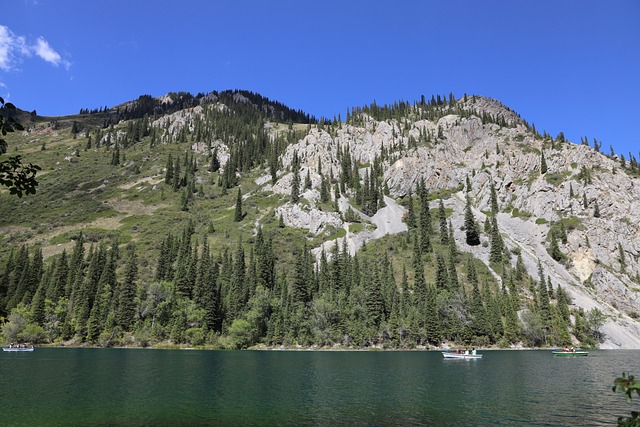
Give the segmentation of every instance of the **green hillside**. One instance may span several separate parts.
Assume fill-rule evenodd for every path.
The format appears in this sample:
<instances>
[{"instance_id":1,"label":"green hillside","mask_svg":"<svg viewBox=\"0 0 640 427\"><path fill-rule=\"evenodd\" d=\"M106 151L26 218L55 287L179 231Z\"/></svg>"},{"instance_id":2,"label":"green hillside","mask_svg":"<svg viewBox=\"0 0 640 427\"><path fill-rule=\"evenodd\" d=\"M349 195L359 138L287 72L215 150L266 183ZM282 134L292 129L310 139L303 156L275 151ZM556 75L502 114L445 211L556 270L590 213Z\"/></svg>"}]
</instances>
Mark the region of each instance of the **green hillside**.
<instances>
[{"instance_id":1,"label":"green hillside","mask_svg":"<svg viewBox=\"0 0 640 427\"><path fill-rule=\"evenodd\" d=\"M533 279L524 268L518 251L502 243L493 208L484 226L472 216L463 233L474 229L491 248L490 263L483 262L453 238L452 209L438 206L466 185L429 189L423 180L407 185L413 190L392 199L404 206L407 231L368 241L355 255L348 251L345 236L376 229L369 218L385 207L384 198L390 194L384 172L403 152L421 147L435 151L445 137L441 127L412 136L407 122L434 121L454 113L503 128L529 125L510 111L501 116L469 109L450 96L417 103L353 108L346 120L318 121L308 115L244 90L207 94L170 94L160 100L147 96L111 109L85 110L74 116L47 118L25 113L17 117L27 130L6 135L9 153L41 167L36 194L19 198L0 189L0 313L6 322L2 330L5 340L64 345L132 346L205 346L213 348L244 348L257 345L280 346L427 348L449 343L479 346L561 346L576 340L587 346L598 345L601 317L573 306L562 288L548 280L542 267ZM296 149L312 130L335 137L346 127L366 129L371 118L382 123L396 121L407 127L399 132L408 142L382 150L367 162L339 148L331 164L302 164ZM304 212L316 211L345 220L346 228L324 225L318 233L284 224L281 208L296 205ZM338 242L326 252L314 248L331 241ZM338 203L346 200L354 210L338 211ZM305 198L306 191L317 191L318 200ZM286 193L276 186L289 179Z\"/></svg>"}]
</instances>

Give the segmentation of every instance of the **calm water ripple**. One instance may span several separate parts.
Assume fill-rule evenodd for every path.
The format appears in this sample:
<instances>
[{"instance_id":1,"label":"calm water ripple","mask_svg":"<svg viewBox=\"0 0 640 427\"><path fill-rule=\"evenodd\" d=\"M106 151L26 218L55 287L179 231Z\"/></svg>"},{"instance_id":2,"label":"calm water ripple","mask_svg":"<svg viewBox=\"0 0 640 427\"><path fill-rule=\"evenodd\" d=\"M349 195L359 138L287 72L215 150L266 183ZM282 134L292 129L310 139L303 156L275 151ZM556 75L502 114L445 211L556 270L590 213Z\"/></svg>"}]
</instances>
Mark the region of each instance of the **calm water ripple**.
<instances>
[{"instance_id":1,"label":"calm water ripple","mask_svg":"<svg viewBox=\"0 0 640 427\"><path fill-rule=\"evenodd\" d=\"M482 360L444 360L439 352L340 352L127 350L122 349L38 349L30 354L0 354L0 382L4 391L0 404L0 425L67 426L145 426L208 425L223 426L254 425L409 426L413 425L596 426L615 424L617 417L638 409L639 403L627 404L623 395L611 393L612 380L623 372L640 374L639 351L595 351L585 358L554 358L549 351L486 351Z\"/></svg>"}]
</instances>

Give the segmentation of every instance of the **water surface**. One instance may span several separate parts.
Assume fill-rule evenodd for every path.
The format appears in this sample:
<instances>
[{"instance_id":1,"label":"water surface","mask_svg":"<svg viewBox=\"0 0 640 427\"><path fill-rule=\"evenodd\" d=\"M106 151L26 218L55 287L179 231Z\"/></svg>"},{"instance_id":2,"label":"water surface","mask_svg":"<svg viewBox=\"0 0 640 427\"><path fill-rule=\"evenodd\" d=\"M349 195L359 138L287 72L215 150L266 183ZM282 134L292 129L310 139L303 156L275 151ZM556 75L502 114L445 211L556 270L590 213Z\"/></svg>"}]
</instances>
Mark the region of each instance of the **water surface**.
<instances>
[{"instance_id":1,"label":"water surface","mask_svg":"<svg viewBox=\"0 0 640 427\"><path fill-rule=\"evenodd\" d=\"M222 426L253 425L392 425L519 425L523 426L592 425L613 425L618 417L639 409L640 401L628 405L623 395L611 392L612 381L624 371L640 374L639 351L592 351L588 357L554 358L549 351L485 351L482 360L444 360L439 352L420 352L205 351L121 349L69 349L39 348L33 353L0 353L0 382L3 392L0 402L0 424L5 425L101 425L118 426L211 425Z\"/></svg>"}]
</instances>

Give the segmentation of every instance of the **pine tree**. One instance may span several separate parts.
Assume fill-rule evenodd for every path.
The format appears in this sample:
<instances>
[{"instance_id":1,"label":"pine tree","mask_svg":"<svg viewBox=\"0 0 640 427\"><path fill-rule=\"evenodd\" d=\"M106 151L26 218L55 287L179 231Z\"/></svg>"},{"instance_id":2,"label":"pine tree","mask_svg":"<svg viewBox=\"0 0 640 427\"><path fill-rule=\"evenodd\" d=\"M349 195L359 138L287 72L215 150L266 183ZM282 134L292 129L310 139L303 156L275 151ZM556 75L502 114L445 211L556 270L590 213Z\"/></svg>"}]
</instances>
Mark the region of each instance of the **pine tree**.
<instances>
[{"instance_id":1,"label":"pine tree","mask_svg":"<svg viewBox=\"0 0 640 427\"><path fill-rule=\"evenodd\" d=\"M449 231L446 218L446 213L442 199L440 199L439 204L438 212L439 220L440 240L441 244L446 245L449 240Z\"/></svg>"},{"instance_id":2,"label":"pine tree","mask_svg":"<svg viewBox=\"0 0 640 427\"><path fill-rule=\"evenodd\" d=\"M551 323L550 303L548 291L545 280L544 275L540 261L539 261L538 265L539 275L540 277L538 289L538 309L543 329L546 335L550 329Z\"/></svg>"},{"instance_id":3,"label":"pine tree","mask_svg":"<svg viewBox=\"0 0 640 427\"><path fill-rule=\"evenodd\" d=\"M310 170L311 169L307 168L307 173L305 178L304 189L306 190L310 190L312 187L312 183L310 175Z\"/></svg>"},{"instance_id":4,"label":"pine tree","mask_svg":"<svg viewBox=\"0 0 640 427\"><path fill-rule=\"evenodd\" d=\"M212 258L210 254L210 249L206 238L205 240L204 238L201 256L196 256L197 262L195 263L196 273L193 290L193 301L200 307L202 307L203 301L204 290L207 285L207 277L209 273L208 271Z\"/></svg>"},{"instance_id":5,"label":"pine tree","mask_svg":"<svg viewBox=\"0 0 640 427\"><path fill-rule=\"evenodd\" d=\"M419 309L424 306L426 295L426 283L424 275L424 269L423 265L421 252L419 243L418 243L417 238L414 243L413 259L414 277L414 296L416 303L417 308Z\"/></svg>"},{"instance_id":6,"label":"pine tree","mask_svg":"<svg viewBox=\"0 0 640 427\"><path fill-rule=\"evenodd\" d=\"M568 238L565 226L564 227L564 223L561 219L560 224L560 239L562 243L566 245L568 241Z\"/></svg>"},{"instance_id":7,"label":"pine tree","mask_svg":"<svg viewBox=\"0 0 640 427\"><path fill-rule=\"evenodd\" d=\"M493 229L490 215L486 215L484 224L483 229L485 234L491 235Z\"/></svg>"},{"instance_id":8,"label":"pine tree","mask_svg":"<svg viewBox=\"0 0 640 427\"><path fill-rule=\"evenodd\" d=\"M593 214L594 218L598 218L601 216L600 213L599 206L597 200L595 200L594 203L594 212Z\"/></svg>"},{"instance_id":9,"label":"pine tree","mask_svg":"<svg viewBox=\"0 0 640 427\"><path fill-rule=\"evenodd\" d=\"M543 150L541 150L541 156L540 161L541 165L540 170L541 174L545 174L547 171L547 166Z\"/></svg>"},{"instance_id":10,"label":"pine tree","mask_svg":"<svg viewBox=\"0 0 640 427\"><path fill-rule=\"evenodd\" d=\"M125 268L125 276L119 293L118 320L124 330L131 330L131 328L135 319L136 309L136 302L135 298L137 293L137 288L136 284L138 271L137 258L135 251L135 246L130 245L129 252Z\"/></svg>"},{"instance_id":11,"label":"pine tree","mask_svg":"<svg viewBox=\"0 0 640 427\"><path fill-rule=\"evenodd\" d=\"M39 286L31 302L32 315L32 319L34 323L41 324L45 321L45 290L43 286Z\"/></svg>"},{"instance_id":12,"label":"pine tree","mask_svg":"<svg viewBox=\"0 0 640 427\"><path fill-rule=\"evenodd\" d=\"M6 261L4 271L0 278L0 313L6 314L4 310L6 301L5 300L8 295L9 290L11 281L11 276L15 265L14 252L13 248L12 248Z\"/></svg>"},{"instance_id":13,"label":"pine tree","mask_svg":"<svg viewBox=\"0 0 640 427\"><path fill-rule=\"evenodd\" d=\"M291 298L292 304L296 307L304 307L309 300L309 291L307 277L307 270L305 261L307 249L305 244L303 249L297 251L295 255L295 269L291 291Z\"/></svg>"},{"instance_id":14,"label":"pine tree","mask_svg":"<svg viewBox=\"0 0 640 427\"><path fill-rule=\"evenodd\" d=\"M504 335L504 327L502 322L502 318L500 310L500 306L496 298L492 293L488 284L485 282L483 286L483 299L486 307L487 321L487 331L490 337L491 342L494 343L498 340L498 338Z\"/></svg>"},{"instance_id":15,"label":"pine tree","mask_svg":"<svg viewBox=\"0 0 640 427\"><path fill-rule=\"evenodd\" d=\"M242 221L243 217L242 202L242 198L241 189L239 186L237 193L236 203L235 210L234 221L238 222Z\"/></svg>"},{"instance_id":16,"label":"pine tree","mask_svg":"<svg viewBox=\"0 0 640 427\"><path fill-rule=\"evenodd\" d=\"M327 203L329 200L329 188L328 190L329 185L328 181L323 177L321 182L320 189L320 199L321 203Z\"/></svg>"},{"instance_id":17,"label":"pine tree","mask_svg":"<svg viewBox=\"0 0 640 427\"><path fill-rule=\"evenodd\" d=\"M67 259L66 250L63 251L59 259L57 260L47 296L50 300L56 302L60 297L64 296L65 288L67 282L69 271L69 265Z\"/></svg>"},{"instance_id":18,"label":"pine tree","mask_svg":"<svg viewBox=\"0 0 640 427\"><path fill-rule=\"evenodd\" d=\"M291 199L292 203L297 203L299 202L300 194L300 180L299 173L297 169L295 169L293 173L293 177L291 185Z\"/></svg>"},{"instance_id":19,"label":"pine tree","mask_svg":"<svg viewBox=\"0 0 640 427\"><path fill-rule=\"evenodd\" d=\"M501 264L503 260L502 254L504 249L504 244L498 228L496 217L494 214L492 217L491 235L490 262L498 264Z\"/></svg>"},{"instance_id":20,"label":"pine tree","mask_svg":"<svg viewBox=\"0 0 640 427\"><path fill-rule=\"evenodd\" d=\"M407 223L408 228L411 230L416 228L416 220L413 203L413 198L411 192L412 191L409 191L407 205L407 210L408 210L406 223Z\"/></svg>"},{"instance_id":21,"label":"pine tree","mask_svg":"<svg viewBox=\"0 0 640 427\"><path fill-rule=\"evenodd\" d=\"M108 275L103 271L98 287L95 302L93 305L87 324L87 330L86 339L91 342L93 342L97 340L104 327L112 326L108 324L113 318L113 316L109 316L110 309L113 302L112 300L113 294L112 290L113 288L106 277ZM113 272L115 281L115 269ZM107 269L108 262L104 267ZM119 303L115 306L119 307Z\"/></svg>"},{"instance_id":22,"label":"pine tree","mask_svg":"<svg viewBox=\"0 0 640 427\"><path fill-rule=\"evenodd\" d=\"M339 204L339 200L341 196L340 190L339 187L339 183L336 182L335 186L334 187L334 198L335 196L334 203L334 209L336 212L340 212ZM365 212L370 212L367 208Z\"/></svg>"},{"instance_id":23,"label":"pine tree","mask_svg":"<svg viewBox=\"0 0 640 427\"><path fill-rule=\"evenodd\" d=\"M436 257L436 269L435 286L437 290L445 289L449 289L449 279L445 261L443 256L439 252Z\"/></svg>"},{"instance_id":24,"label":"pine tree","mask_svg":"<svg viewBox=\"0 0 640 427\"><path fill-rule=\"evenodd\" d=\"M494 182L493 183L493 179L491 182L490 189L491 208L491 212L494 216L499 212L499 208L497 199L497 195Z\"/></svg>"},{"instance_id":25,"label":"pine tree","mask_svg":"<svg viewBox=\"0 0 640 427\"><path fill-rule=\"evenodd\" d=\"M191 297L193 290L193 279L190 275L190 268L193 261L192 258L193 254L191 246L191 236L193 233L189 230L185 229L179 246L174 277L175 290L180 296Z\"/></svg>"},{"instance_id":26,"label":"pine tree","mask_svg":"<svg viewBox=\"0 0 640 427\"><path fill-rule=\"evenodd\" d=\"M219 287L217 283L218 273L218 266L211 256L205 263L202 268L205 270L202 274L203 286L201 298L201 307L205 310L205 314L204 318L205 322L205 327L210 330L220 331L221 316L220 309L220 294Z\"/></svg>"},{"instance_id":27,"label":"pine tree","mask_svg":"<svg viewBox=\"0 0 640 427\"><path fill-rule=\"evenodd\" d=\"M454 291L458 290L460 286L457 273L455 261L454 260L450 258L449 260L448 267L448 271L449 285L450 289Z\"/></svg>"},{"instance_id":28,"label":"pine tree","mask_svg":"<svg viewBox=\"0 0 640 427\"><path fill-rule=\"evenodd\" d=\"M99 281L106 258L106 250L103 244L96 250L92 245L87 258L89 263L87 273L83 278L81 275L77 276L77 284L74 284L74 288L72 296L74 315L76 333L82 337L86 336L86 327L97 292Z\"/></svg>"},{"instance_id":29,"label":"pine tree","mask_svg":"<svg viewBox=\"0 0 640 427\"><path fill-rule=\"evenodd\" d=\"M421 187L420 190L420 239L421 249L422 253L427 253L431 251L430 235L432 231L431 218L429 210L428 193L425 188Z\"/></svg>"},{"instance_id":30,"label":"pine tree","mask_svg":"<svg viewBox=\"0 0 640 427\"><path fill-rule=\"evenodd\" d=\"M555 233L551 232L551 241L550 243L549 252L552 258L556 261L561 261L564 257L562 253L559 248L559 246L557 240L555 236Z\"/></svg>"},{"instance_id":31,"label":"pine tree","mask_svg":"<svg viewBox=\"0 0 640 427\"><path fill-rule=\"evenodd\" d=\"M434 345L440 344L441 336L441 323L438 308L437 299L438 293L436 287L432 285L428 285L426 290L425 307L425 318L426 340L430 343Z\"/></svg>"},{"instance_id":32,"label":"pine tree","mask_svg":"<svg viewBox=\"0 0 640 427\"><path fill-rule=\"evenodd\" d=\"M172 183L174 174L173 166L173 162L171 153L170 152L165 168L165 183L170 184Z\"/></svg>"},{"instance_id":33,"label":"pine tree","mask_svg":"<svg viewBox=\"0 0 640 427\"><path fill-rule=\"evenodd\" d=\"M187 188L186 188L182 191L181 196L181 210L186 212L189 208L189 202L190 198L189 193Z\"/></svg>"},{"instance_id":34,"label":"pine tree","mask_svg":"<svg viewBox=\"0 0 640 427\"><path fill-rule=\"evenodd\" d=\"M173 176L172 187L173 191L177 191L181 186L180 165L179 159L176 159L174 164L173 171Z\"/></svg>"},{"instance_id":35,"label":"pine tree","mask_svg":"<svg viewBox=\"0 0 640 427\"><path fill-rule=\"evenodd\" d=\"M73 287L76 282L76 276L82 276L84 265L84 235L80 234L76 240L69 265L69 269L68 278L65 287L64 296L69 299L71 298L73 291Z\"/></svg>"},{"instance_id":36,"label":"pine tree","mask_svg":"<svg viewBox=\"0 0 640 427\"><path fill-rule=\"evenodd\" d=\"M557 308L562 318L567 325L570 321L570 312L568 304L569 304L569 298L565 290L559 285L556 291Z\"/></svg>"},{"instance_id":37,"label":"pine tree","mask_svg":"<svg viewBox=\"0 0 640 427\"><path fill-rule=\"evenodd\" d=\"M218 172L220 168L220 163L218 157L218 147L216 146L213 150L213 151L211 155L210 172Z\"/></svg>"},{"instance_id":38,"label":"pine tree","mask_svg":"<svg viewBox=\"0 0 640 427\"><path fill-rule=\"evenodd\" d=\"M618 259L620 264L620 271L625 272L626 267L625 252L621 242L618 242L618 249L619 255Z\"/></svg>"},{"instance_id":39,"label":"pine tree","mask_svg":"<svg viewBox=\"0 0 640 427\"><path fill-rule=\"evenodd\" d=\"M453 226L450 219L448 228L449 230L448 244L449 248L449 255L452 261L456 262L454 261L457 259L458 251L457 246L455 240L453 229Z\"/></svg>"},{"instance_id":40,"label":"pine tree","mask_svg":"<svg viewBox=\"0 0 640 427\"><path fill-rule=\"evenodd\" d=\"M466 240L467 244L471 246L475 246L480 244L480 240L478 231L474 216L471 209L471 203L469 198L467 196L467 202L465 210L465 224Z\"/></svg>"},{"instance_id":41,"label":"pine tree","mask_svg":"<svg viewBox=\"0 0 640 427\"><path fill-rule=\"evenodd\" d=\"M245 279L246 275L245 254L241 239L239 239L236 251L236 254L234 258L229 293L229 320L236 319L243 310L245 305Z\"/></svg>"},{"instance_id":42,"label":"pine tree","mask_svg":"<svg viewBox=\"0 0 640 427\"><path fill-rule=\"evenodd\" d=\"M156 269L155 280L159 281L172 279L171 265L173 262L172 256L173 250L173 236L170 234L161 242L158 260Z\"/></svg>"},{"instance_id":43,"label":"pine tree","mask_svg":"<svg viewBox=\"0 0 640 427\"><path fill-rule=\"evenodd\" d=\"M372 326L377 328L384 319L384 312L385 306L383 296L381 290L381 284L380 275L377 263L373 268L373 273L371 278L365 284L365 289L366 295L365 304L367 308L367 320L370 324Z\"/></svg>"},{"instance_id":44,"label":"pine tree","mask_svg":"<svg viewBox=\"0 0 640 427\"><path fill-rule=\"evenodd\" d=\"M505 323L504 326L504 336L507 341L511 343L516 342L519 332L519 323L514 295L507 293L506 289L503 285L502 299L504 310Z\"/></svg>"},{"instance_id":45,"label":"pine tree","mask_svg":"<svg viewBox=\"0 0 640 427\"><path fill-rule=\"evenodd\" d=\"M478 338L488 335L488 323L487 314L484 306L482 297L476 279L472 284L472 290L469 302L469 310L472 318L471 327L471 332L474 337ZM474 264L470 264L471 267ZM474 270L473 269L475 275L475 268Z\"/></svg>"},{"instance_id":46,"label":"pine tree","mask_svg":"<svg viewBox=\"0 0 640 427\"><path fill-rule=\"evenodd\" d=\"M119 144L116 143L115 147L112 153L111 163L109 163L113 166L117 166L120 165L120 151Z\"/></svg>"}]
</instances>

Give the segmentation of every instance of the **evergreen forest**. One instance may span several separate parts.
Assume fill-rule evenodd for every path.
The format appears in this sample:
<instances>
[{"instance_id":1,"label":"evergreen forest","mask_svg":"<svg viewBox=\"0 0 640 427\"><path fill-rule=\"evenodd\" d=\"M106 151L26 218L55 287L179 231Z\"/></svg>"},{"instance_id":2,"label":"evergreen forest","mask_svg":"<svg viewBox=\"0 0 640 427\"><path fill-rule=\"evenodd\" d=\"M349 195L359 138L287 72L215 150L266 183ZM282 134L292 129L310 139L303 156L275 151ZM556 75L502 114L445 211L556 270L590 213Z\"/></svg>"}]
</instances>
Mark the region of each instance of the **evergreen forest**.
<instances>
[{"instance_id":1,"label":"evergreen forest","mask_svg":"<svg viewBox=\"0 0 640 427\"><path fill-rule=\"evenodd\" d=\"M444 345L506 348L514 346L549 347L575 344L596 348L602 339L603 312L576 307L562 282L554 281L540 261L536 272L526 270L521 251L505 243L496 218L505 208L493 180L486 182L488 206L477 219L476 169L456 186L435 186L423 176L406 185L407 191L392 190L386 172L405 153L419 149L437 150L448 137L442 119L454 114L458 121L471 118L496 129L519 129L548 149L537 151L545 175L552 152L568 142L546 135L506 108L500 114L473 107L471 96L458 100L452 94L381 106L374 104L348 110L345 118L318 119L245 90L206 94L169 94L172 104L146 95L115 108L81 109L78 115L53 118L24 114L15 116L27 130L7 135L8 147L40 167L36 192L19 198L5 190L0 193L1 238L0 261L0 316L4 341L59 345L230 348L438 348ZM344 129L380 127L391 122L392 142L366 159L347 145L338 145L334 153L310 165L305 137L313 132L336 139ZM403 207L405 231L366 241L354 254L346 236L375 229L370 219L386 206L385 198ZM344 228L326 224L317 232L290 224L285 214L292 206L341 219ZM555 223L548 237L548 252L555 261L568 263L563 244L576 225L567 220ZM457 211L445 206L454 193L465 195L466 207ZM631 152L621 168L632 176L639 172L636 159ZM469 249L485 245L489 250L489 262L476 257ZM455 228L452 221L454 215L464 216L464 226ZM433 127L414 127L414 123L439 123ZM584 169L581 178L585 185L590 169ZM588 201L589 212L599 207Z\"/></svg>"}]
</instances>

